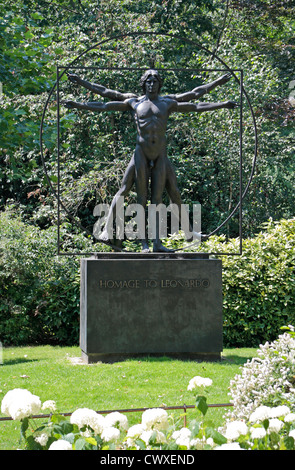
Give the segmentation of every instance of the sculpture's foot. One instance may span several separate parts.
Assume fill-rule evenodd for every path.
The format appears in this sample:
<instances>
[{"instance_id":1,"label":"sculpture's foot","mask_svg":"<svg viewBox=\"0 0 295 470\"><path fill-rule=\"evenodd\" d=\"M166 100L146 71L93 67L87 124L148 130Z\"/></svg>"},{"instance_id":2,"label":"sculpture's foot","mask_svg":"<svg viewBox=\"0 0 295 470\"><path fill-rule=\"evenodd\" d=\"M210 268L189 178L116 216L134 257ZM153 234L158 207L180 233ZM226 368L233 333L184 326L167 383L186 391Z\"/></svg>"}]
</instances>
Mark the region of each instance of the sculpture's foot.
<instances>
[{"instance_id":1,"label":"sculpture's foot","mask_svg":"<svg viewBox=\"0 0 295 470\"><path fill-rule=\"evenodd\" d=\"M102 232L96 237L98 240L106 242L111 243L111 241L108 235L108 231L106 230L105 230Z\"/></svg>"},{"instance_id":2,"label":"sculpture's foot","mask_svg":"<svg viewBox=\"0 0 295 470\"><path fill-rule=\"evenodd\" d=\"M108 232L109 231L105 230L99 234L94 234L95 238L99 241L107 245L108 246L112 247L115 249L121 250L122 248L122 240L118 239L110 239L109 235L108 237Z\"/></svg>"},{"instance_id":3,"label":"sculpture's foot","mask_svg":"<svg viewBox=\"0 0 295 470\"><path fill-rule=\"evenodd\" d=\"M204 234L202 234L201 237L201 241L203 242L208 240L209 238L209 236Z\"/></svg>"},{"instance_id":4,"label":"sculpture's foot","mask_svg":"<svg viewBox=\"0 0 295 470\"><path fill-rule=\"evenodd\" d=\"M169 249L164 246L160 241L158 241L153 243L153 252L169 253L173 253L174 251L173 249Z\"/></svg>"},{"instance_id":5,"label":"sculpture's foot","mask_svg":"<svg viewBox=\"0 0 295 470\"><path fill-rule=\"evenodd\" d=\"M199 241L199 242L203 241L202 237L203 237L201 233L197 232L192 232L192 236L188 236L186 239L187 242L192 242Z\"/></svg>"},{"instance_id":6,"label":"sculpture's foot","mask_svg":"<svg viewBox=\"0 0 295 470\"><path fill-rule=\"evenodd\" d=\"M148 243L145 241L143 242L142 243L142 248L141 252L144 253L149 253L150 251Z\"/></svg>"}]
</instances>

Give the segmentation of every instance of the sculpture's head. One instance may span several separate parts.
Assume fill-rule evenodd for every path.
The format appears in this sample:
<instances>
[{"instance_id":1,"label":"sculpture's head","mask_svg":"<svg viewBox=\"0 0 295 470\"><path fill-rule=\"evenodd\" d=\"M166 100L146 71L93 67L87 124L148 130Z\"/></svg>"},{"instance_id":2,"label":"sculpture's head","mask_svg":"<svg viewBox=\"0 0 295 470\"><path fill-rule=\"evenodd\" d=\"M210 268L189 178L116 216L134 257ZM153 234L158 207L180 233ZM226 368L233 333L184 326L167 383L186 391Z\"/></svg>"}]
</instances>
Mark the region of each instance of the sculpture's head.
<instances>
[{"instance_id":1,"label":"sculpture's head","mask_svg":"<svg viewBox=\"0 0 295 470\"><path fill-rule=\"evenodd\" d=\"M152 76L156 78L158 80L159 84L159 88L158 92L161 89L163 81L158 71L153 69L150 69L146 71L141 78L140 83L141 86L144 93L146 92L146 88L145 85L148 78Z\"/></svg>"}]
</instances>

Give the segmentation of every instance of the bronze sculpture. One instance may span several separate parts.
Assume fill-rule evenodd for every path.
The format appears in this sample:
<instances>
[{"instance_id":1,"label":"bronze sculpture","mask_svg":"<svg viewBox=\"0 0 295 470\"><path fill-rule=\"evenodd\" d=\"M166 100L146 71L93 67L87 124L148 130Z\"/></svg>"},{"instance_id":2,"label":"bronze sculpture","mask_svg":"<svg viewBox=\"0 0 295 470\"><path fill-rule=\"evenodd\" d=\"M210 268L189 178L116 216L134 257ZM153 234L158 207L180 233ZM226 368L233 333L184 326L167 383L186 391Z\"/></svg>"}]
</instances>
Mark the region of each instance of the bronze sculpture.
<instances>
[{"instance_id":1,"label":"bronze sculpture","mask_svg":"<svg viewBox=\"0 0 295 470\"><path fill-rule=\"evenodd\" d=\"M230 101L214 103L191 103L216 87L225 83L231 78L231 74L226 74L213 82L198 87L188 92L181 94L160 96L162 80L157 70L151 69L145 72L141 79L141 83L144 95L140 96L130 93L122 93L114 90L110 90L101 85L94 84L82 79L73 73L68 75L69 80L82 86L103 97L112 99L108 102L93 102L81 103L73 101L65 101L65 107L89 110L96 112L113 111L130 111L135 119L137 130L136 148L124 175L121 187L113 199L107 221L101 239L106 242L109 238L109 224L112 224L118 198L128 194L135 182L137 195L137 202L145 208L147 203L149 178L151 175L151 203L157 206L162 203L162 198L165 187L172 203L177 205L181 212L181 196L177 185L175 172L167 156L166 149L166 131L168 119L171 113L178 112L182 113L211 111L223 108L233 109L238 106L236 102ZM160 238L157 235L153 243L153 252L159 252L171 251L162 245ZM149 251L147 239L142 239L142 251Z\"/></svg>"}]
</instances>

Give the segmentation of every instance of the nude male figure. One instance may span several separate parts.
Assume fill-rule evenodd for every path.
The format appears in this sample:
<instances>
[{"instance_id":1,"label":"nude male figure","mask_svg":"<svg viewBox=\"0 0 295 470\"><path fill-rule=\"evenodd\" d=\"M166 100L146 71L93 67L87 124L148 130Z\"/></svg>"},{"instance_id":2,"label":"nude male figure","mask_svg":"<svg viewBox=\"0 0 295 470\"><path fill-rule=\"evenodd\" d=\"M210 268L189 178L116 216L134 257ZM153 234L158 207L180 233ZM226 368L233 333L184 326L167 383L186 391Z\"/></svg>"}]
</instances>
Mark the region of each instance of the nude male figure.
<instances>
[{"instance_id":1,"label":"nude male figure","mask_svg":"<svg viewBox=\"0 0 295 470\"><path fill-rule=\"evenodd\" d=\"M118 197L127 195L135 181L137 194L137 202L145 208L147 203L149 177L151 173L151 202L156 205L161 204L164 190L166 188L172 203L176 204L181 211L181 197L177 186L175 172L167 157L166 150L166 136L167 122L170 115L175 112L185 113L190 112L201 112L224 108L233 109L238 105L234 102L230 101L219 103L193 103L189 101L197 98L210 91L217 86L227 82L231 78L229 73L210 84L201 86L189 92L177 95L160 96L160 92L162 81L157 71L153 69L146 71L141 80L144 95L140 97L133 94L125 94L107 89L100 85L92 84L74 75L68 75L71 81L76 82L102 96L114 99L109 102L94 102L80 103L68 100L64 103L67 108L75 108L89 110L96 112L111 111L130 111L135 119L137 130L136 148L124 175L121 187L112 202L110 211L102 237L105 242L108 238L109 228L108 224L112 223ZM162 245L158 235L153 243L153 252L171 251ZM147 241L142 240L143 251L149 251Z\"/></svg>"}]
</instances>

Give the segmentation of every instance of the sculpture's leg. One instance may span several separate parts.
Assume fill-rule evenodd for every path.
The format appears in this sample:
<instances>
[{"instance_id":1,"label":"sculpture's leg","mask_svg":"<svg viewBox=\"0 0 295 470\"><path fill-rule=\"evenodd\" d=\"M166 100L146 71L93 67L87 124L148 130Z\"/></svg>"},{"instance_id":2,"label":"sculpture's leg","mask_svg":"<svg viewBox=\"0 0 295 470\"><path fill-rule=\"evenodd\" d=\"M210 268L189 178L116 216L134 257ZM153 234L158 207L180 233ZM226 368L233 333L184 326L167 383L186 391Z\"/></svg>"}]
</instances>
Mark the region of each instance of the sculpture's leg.
<instances>
[{"instance_id":1,"label":"sculpture's leg","mask_svg":"<svg viewBox=\"0 0 295 470\"><path fill-rule=\"evenodd\" d=\"M165 187L166 183L167 171L167 159L165 155L159 156L152 170L151 175L151 189L152 193L151 202L156 206L162 203L163 194ZM159 211L156 215L156 236L153 242L153 252L172 252L174 251L163 246L160 238L160 228Z\"/></svg>"},{"instance_id":2,"label":"sculpture's leg","mask_svg":"<svg viewBox=\"0 0 295 470\"><path fill-rule=\"evenodd\" d=\"M144 154L140 146L136 146L134 155L135 169L135 180L137 195L137 203L141 205L146 213L146 206L148 197L149 177L150 174L149 163ZM149 252L149 248L148 243L147 236L141 240L142 246L142 252ZM145 229L146 227L146 220L145 221ZM146 215L145 213L145 219Z\"/></svg>"},{"instance_id":3,"label":"sculpture's leg","mask_svg":"<svg viewBox=\"0 0 295 470\"><path fill-rule=\"evenodd\" d=\"M178 221L184 221L184 229L187 241L191 241L192 239L196 239L201 240L201 233L194 232L192 227L188 219L188 214L182 214L182 211L185 210L182 205L182 201L180 192L177 184L177 180L174 168L170 161L166 157L166 172L167 176L166 183L166 189L172 203L178 207L178 213L175 215L178 217ZM187 220L184 219L187 217Z\"/></svg>"},{"instance_id":4,"label":"sculpture's leg","mask_svg":"<svg viewBox=\"0 0 295 470\"><path fill-rule=\"evenodd\" d=\"M124 174L122 182L121 187L114 197L112 201L110 209L105 225L103 232L100 235L98 239L105 241L109 241L112 239L113 229L113 222L116 216L116 210L118 202L120 197L124 197L128 195L134 183L135 179L135 168L134 155L133 155ZM124 236L123 234L119 234L119 238ZM123 220L121 226L124 227L124 222Z\"/></svg>"}]
</instances>

